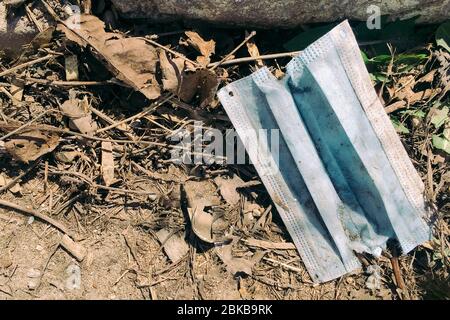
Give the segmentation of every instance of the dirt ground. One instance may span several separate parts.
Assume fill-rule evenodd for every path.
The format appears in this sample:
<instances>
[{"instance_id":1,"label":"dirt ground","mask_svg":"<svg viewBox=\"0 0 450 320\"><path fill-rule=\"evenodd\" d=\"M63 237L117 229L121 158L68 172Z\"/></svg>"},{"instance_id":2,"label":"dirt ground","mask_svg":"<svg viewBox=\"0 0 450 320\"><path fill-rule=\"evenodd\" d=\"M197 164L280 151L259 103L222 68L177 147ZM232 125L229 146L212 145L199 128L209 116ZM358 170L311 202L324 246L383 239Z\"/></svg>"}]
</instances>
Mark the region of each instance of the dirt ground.
<instances>
[{"instance_id":1,"label":"dirt ground","mask_svg":"<svg viewBox=\"0 0 450 320\"><path fill-rule=\"evenodd\" d=\"M248 75L264 63L255 59L247 63L224 65L202 80L203 89L188 104L177 98L165 99L166 86L157 101L165 101L151 112L141 113L150 105L149 96L156 93L137 90L121 83L101 55L79 39L74 40L66 30L40 32L40 38L14 56L1 55L0 66L3 73L20 64L50 55L49 59L36 62L0 77L0 245L0 299L344 299L446 299L450 298L449 275L449 246L450 174L449 155L433 146L432 137L450 124L447 117L439 124L434 120L439 107L448 103L450 54L433 45L423 45L428 57L404 71L395 61L399 56L394 49L386 64L371 67L375 87L386 107L414 164L426 186L426 196L434 214L433 240L400 257L388 250L378 259L361 254L362 269L325 284L313 284L265 188L251 165L180 165L172 161L170 137L181 128L193 129L193 120L202 120L205 126L225 130L233 127L207 82L227 83ZM250 42L246 30L216 28L195 23L159 25L141 24L117 19L107 0L103 8L93 8L94 13L107 23L106 30L118 38L159 33L158 41L176 52L170 52L172 66L180 62L176 59L178 50L194 64L206 66L225 57L229 59L284 51L282 44L293 37L299 30L262 30ZM202 241L190 214L195 203L213 218L214 241ZM40 4L30 4L37 17L46 17L46 24L67 17L58 1L47 1L55 11L54 16ZM281 76L290 57L286 56L264 62L277 76ZM68 81L67 56L77 56L77 81ZM23 134L47 141L45 146L25 143L17 133L23 124L28 124ZM214 43L186 37L185 30L196 30L206 39L215 39ZM70 117L63 107L84 107L82 117ZM95 126L96 137L83 133L83 126ZM16 141L15 153L4 152L8 141ZM246 38L248 43L232 55L226 56ZM63 234L70 235L71 247L64 246ZM378 266L376 277L373 273L373 266ZM46 218L32 217L37 212ZM89 119L80 125L79 118ZM412 100L419 91L420 99Z\"/></svg>"}]
</instances>

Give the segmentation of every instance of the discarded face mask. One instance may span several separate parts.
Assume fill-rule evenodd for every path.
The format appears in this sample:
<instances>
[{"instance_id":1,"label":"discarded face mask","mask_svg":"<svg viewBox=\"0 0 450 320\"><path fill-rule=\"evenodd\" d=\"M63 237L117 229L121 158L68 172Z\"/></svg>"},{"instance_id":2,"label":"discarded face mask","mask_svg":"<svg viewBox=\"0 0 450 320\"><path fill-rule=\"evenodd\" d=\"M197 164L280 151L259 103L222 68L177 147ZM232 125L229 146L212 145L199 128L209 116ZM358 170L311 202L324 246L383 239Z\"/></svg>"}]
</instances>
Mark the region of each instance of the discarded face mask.
<instances>
[{"instance_id":1,"label":"discarded face mask","mask_svg":"<svg viewBox=\"0 0 450 320\"><path fill-rule=\"evenodd\" d=\"M424 187L373 88L354 35L346 20L310 46L288 64L286 77L279 81L264 67L250 76L235 82L221 89L218 95L241 140L245 145L250 158L273 200L314 282L329 281L359 268L360 264L354 252L366 252L378 257L390 239L396 239L405 254L430 238L430 228L425 221L428 217L423 195ZM264 130L281 132L277 145L269 136L259 135L255 148L254 132Z\"/></svg>"}]
</instances>

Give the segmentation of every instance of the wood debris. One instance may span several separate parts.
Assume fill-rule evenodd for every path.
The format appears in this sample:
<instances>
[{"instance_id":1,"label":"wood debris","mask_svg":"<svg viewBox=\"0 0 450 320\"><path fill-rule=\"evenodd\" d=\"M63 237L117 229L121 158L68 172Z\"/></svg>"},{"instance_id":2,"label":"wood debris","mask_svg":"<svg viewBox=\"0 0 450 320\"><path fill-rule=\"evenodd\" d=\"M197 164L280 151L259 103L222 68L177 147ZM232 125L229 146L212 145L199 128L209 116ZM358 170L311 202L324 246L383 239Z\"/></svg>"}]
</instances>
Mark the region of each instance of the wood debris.
<instances>
[{"instance_id":1,"label":"wood debris","mask_svg":"<svg viewBox=\"0 0 450 320\"><path fill-rule=\"evenodd\" d=\"M115 182L114 173L114 166L115 168L112 147L112 143L110 142L102 142L101 145L101 151L102 155L101 162L101 169L103 180L106 186L109 186Z\"/></svg>"}]
</instances>

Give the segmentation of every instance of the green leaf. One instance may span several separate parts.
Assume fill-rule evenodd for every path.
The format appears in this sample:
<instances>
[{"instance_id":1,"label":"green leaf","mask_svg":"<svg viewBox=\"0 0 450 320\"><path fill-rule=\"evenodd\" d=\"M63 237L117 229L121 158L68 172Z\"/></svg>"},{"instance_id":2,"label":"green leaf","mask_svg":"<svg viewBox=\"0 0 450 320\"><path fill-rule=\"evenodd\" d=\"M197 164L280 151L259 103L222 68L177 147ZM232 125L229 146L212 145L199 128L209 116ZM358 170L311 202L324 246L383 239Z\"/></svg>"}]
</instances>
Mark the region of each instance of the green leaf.
<instances>
[{"instance_id":1,"label":"green leaf","mask_svg":"<svg viewBox=\"0 0 450 320\"><path fill-rule=\"evenodd\" d=\"M392 123L393 123L394 127L398 133L408 134L410 132L409 129L404 126L399 120L395 119L391 119Z\"/></svg>"},{"instance_id":2,"label":"green leaf","mask_svg":"<svg viewBox=\"0 0 450 320\"><path fill-rule=\"evenodd\" d=\"M394 62L400 64L415 65L422 62L424 60L428 59L428 55L427 54L419 53L417 54L400 54L395 57Z\"/></svg>"},{"instance_id":3,"label":"green leaf","mask_svg":"<svg viewBox=\"0 0 450 320\"><path fill-rule=\"evenodd\" d=\"M367 55L364 51L360 50L361 54L362 57L365 64L367 64L369 61L369 59Z\"/></svg>"},{"instance_id":4,"label":"green leaf","mask_svg":"<svg viewBox=\"0 0 450 320\"><path fill-rule=\"evenodd\" d=\"M450 140L450 127L445 129L444 128L443 134L444 138L448 140Z\"/></svg>"},{"instance_id":5,"label":"green leaf","mask_svg":"<svg viewBox=\"0 0 450 320\"><path fill-rule=\"evenodd\" d=\"M296 51L303 50L312 43L330 31L334 27L336 26L336 23L329 24L320 26L302 32L284 44L285 49L292 51Z\"/></svg>"},{"instance_id":6,"label":"green leaf","mask_svg":"<svg viewBox=\"0 0 450 320\"><path fill-rule=\"evenodd\" d=\"M446 106L441 109L434 109L430 122L434 124L435 128L438 128L442 126L447 120L448 119L449 107Z\"/></svg>"},{"instance_id":7,"label":"green leaf","mask_svg":"<svg viewBox=\"0 0 450 320\"><path fill-rule=\"evenodd\" d=\"M426 115L424 111L420 110L404 110L406 111L401 111L400 114L405 115L413 116L421 119L425 117Z\"/></svg>"},{"instance_id":8,"label":"green leaf","mask_svg":"<svg viewBox=\"0 0 450 320\"><path fill-rule=\"evenodd\" d=\"M450 52L450 21L447 21L439 26L436 32L436 44L444 48L448 51Z\"/></svg>"},{"instance_id":9,"label":"green leaf","mask_svg":"<svg viewBox=\"0 0 450 320\"><path fill-rule=\"evenodd\" d=\"M368 62L376 64L386 64L390 62L392 58L392 56L391 55L387 55L383 54L384 55L379 55L374 57L370 59L368 59Z\"/></svg>"},{"instance_id":10,"label":"green leaf","mask_svg":"<svg viewBox=\"0 0 450 320\"><path fill-rule=\"evenodd\" d=\"M432 140L433 145L434 147L447 153L450 154L450 140L447 139L438 135L433 135Z\"/></svg>"}]
</instances>

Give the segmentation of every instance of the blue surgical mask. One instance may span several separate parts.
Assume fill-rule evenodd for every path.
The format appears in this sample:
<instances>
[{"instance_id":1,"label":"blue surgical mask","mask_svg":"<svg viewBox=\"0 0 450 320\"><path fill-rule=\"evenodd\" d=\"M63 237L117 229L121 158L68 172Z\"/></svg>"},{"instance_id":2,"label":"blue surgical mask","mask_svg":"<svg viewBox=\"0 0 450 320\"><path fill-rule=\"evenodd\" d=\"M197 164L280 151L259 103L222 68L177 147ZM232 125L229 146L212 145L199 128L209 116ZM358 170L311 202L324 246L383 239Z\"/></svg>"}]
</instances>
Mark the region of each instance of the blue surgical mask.
<instances>
[{"instance_id":1,"label":"blue surgical mask","mask_svg":"<svg viewBox=\"0 0 450 320\"><path fill-rule=\"evenodd\" d=\"M366 252L379 257L389 239L396 239L404 253L408 252L430 238L430 228L426 222L427 214L423 197L424 186L400 141L373 88L350 25L345 21L310 46L288 64L285 79L277 80L267 68L262 68L250 76L235 82L221 89L218 96L240 137L248 136L248 132L262 130L280 130L278 147L273 149L273 142L270 138L257 140L261 149L270 152L259 152L254 148L247 148L250 158L274 202L314 282L323 282L334 279L361 267L354 252ZM278 170L267 170L268 164L277 163Z\"/></svg>"}]
</instances>

